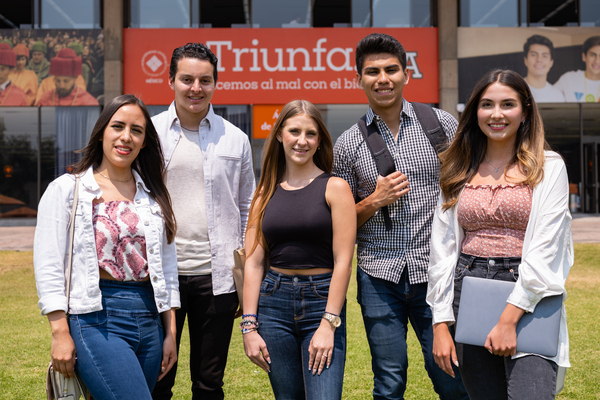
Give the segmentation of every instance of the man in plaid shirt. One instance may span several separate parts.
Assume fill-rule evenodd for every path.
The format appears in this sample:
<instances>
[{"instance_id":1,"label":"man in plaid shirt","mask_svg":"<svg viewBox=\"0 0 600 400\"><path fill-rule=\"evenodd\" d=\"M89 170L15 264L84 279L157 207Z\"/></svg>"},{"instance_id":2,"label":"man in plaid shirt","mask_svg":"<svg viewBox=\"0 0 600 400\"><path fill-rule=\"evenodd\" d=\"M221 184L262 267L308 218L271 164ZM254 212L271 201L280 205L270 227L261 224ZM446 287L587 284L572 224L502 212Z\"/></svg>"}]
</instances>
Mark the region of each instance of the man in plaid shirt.
<instances>
[{"instance_id":1,"label":"man in plaid shirt","mask_svg":"<svg viewBox=\"0 0 600 400\"><path fill-rule=\"evenodd\" d=\"M402 89L409 80L405 51L401 44L391 36L376 33L367 36L358 43L356 51L357 80L369 100L366 125L376 124L394 160L396 171L385 177L379 175L375 161L357 124L345 131L335 144L333 174L348 181L355 197L358 223L357 239L358 243L358 296L371 352L374 377L373 399L403 399L406 385L408 363L406 347L407 326L409 320L421 344L426 368L435 389L441 399L468 399L457 368L454 377L446 374L435 364L432 353L433 339L431 310L426 302L430 234L434 211L439 195L439 158L421 127L411 104L402 98ZM449 141L453 138L458 122L449 113L434 109ZM384 205L388 208L393 227L387 231L381 209Z\"/></svg>"}]
</instances>

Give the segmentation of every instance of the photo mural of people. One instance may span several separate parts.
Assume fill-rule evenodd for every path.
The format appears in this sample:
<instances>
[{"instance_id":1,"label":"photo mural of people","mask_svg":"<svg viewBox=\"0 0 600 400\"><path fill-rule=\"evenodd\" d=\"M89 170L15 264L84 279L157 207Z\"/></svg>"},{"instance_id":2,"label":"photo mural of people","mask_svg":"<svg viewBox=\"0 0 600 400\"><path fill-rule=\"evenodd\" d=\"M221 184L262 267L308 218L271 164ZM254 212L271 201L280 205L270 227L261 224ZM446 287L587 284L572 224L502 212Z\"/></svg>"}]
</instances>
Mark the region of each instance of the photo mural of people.
<instances>
[{"instance_id":1,"label":"photo mural of people","mask_svg":"<svg viewBox=\"0 0 600 400\"><path fill-rule=\"evenodd\" d=\"M103 96L103 80L104 44L102 30L18 29L20 30L0 30L0 47L2 67L7 73L0 72L0 91L4 86L13 88L9 92L4 94L5 101L0 101L1 106L59 106L98 105ZM25 103L18 99L20 90L25 94Z\"/></svg>"},{"instance_id":2,"label":"photo mural of people","mask_svg":"<svg viewBox=\"0 0 600 400\"><path fill-rule=\"evenodd\" d=\"M553 55L554 51L553 43L546 37L541 35L533 35L527 39L524 45L524 63L527 69L527 73L525 79L531 90L534 99L544 99L545 102L565 102L564 94L557 88L547 81L547 76L554 63Z\"/></svg>"},{"instance_id":3,"label":"photo mural of people","mask_svg":"<svg viewBox=\"0 0 600 400\"><path fill-rule=\"evenodd\" d=\"M475 77L483 75L490 70L498 68L515 70L525 78L537 103L558 103L581 102L596 103L600 102L600 27L566 27L552 28L530 27L528 28L470 28L461 30L459 36L459 103L465 103L475 84ZM494 40L495 46L489 46L490 40Z\"/></svg>"},{"instance_id":4,"label":"photo mural of people","mask_svg":"<svg viewBox=\"0 0 600 400\"><path fill-rule=\"evenodd\" d=\"M582 60L585 64L585 70L570 71L563 74L556 84L556 87L562 91L565 97L567 102L600 102L600 35L590 37L583 43L582 50Z\"/></svg>"}]
</instances>

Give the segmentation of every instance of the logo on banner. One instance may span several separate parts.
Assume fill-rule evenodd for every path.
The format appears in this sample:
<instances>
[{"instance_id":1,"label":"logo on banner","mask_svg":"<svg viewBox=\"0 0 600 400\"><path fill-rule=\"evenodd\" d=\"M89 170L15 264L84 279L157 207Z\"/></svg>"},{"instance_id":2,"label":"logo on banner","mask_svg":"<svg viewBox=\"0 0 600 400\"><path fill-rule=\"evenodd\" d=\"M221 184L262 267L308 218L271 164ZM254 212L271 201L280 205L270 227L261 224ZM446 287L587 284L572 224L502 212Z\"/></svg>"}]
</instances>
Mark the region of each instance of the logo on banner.
<instances>
[{"instance_id":1,"label":"logo on banner","mask_svg":"<svg viewBox=\"0 0 600 400\"><path fill-rule=\"evenodd\" d=\"M143 55L141 62L144 73L151 77L155 77L162 76L166 71L168 64L167 59L164 53L158 50L150 50ZM163 78L159 79L146 79L146 83L163 83Z\"/></svg>"}]
</instances>

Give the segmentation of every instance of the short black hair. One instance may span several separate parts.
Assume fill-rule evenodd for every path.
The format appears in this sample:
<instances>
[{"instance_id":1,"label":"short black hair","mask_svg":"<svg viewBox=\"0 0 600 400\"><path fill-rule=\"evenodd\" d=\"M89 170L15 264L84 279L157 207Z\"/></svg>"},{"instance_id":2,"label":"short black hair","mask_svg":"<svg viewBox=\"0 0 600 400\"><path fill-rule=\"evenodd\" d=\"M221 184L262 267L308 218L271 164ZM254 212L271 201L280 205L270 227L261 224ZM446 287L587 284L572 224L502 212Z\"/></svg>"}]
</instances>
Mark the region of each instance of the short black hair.
<instances>
[{"instance_id":1,"label":"short black hair","mask_svg":"<svg viewBox=\"0 0 600 400\"><path fill-rule=\"evenodd\" d=\"M355 56L356 66L358 74L362 76L362 69L365 58L369 55L386 53L397 57L401 64L403 70L406 69L407 64L406 57L406 52L400 42L390 35L378 33L373 33L361 39L357 46Z\"/></svg>"},{"instance_id":2,"label":"short black hair","mask_svg":"<svg viewBox=\"0 0 600 400\"><path fill-rule=\"evenodd\" d=\"M586 55L589 50L593 47L600 45L600 36L593 36L589 38L583 43L582 50L583 54Z\"/></svg>"},{"instance_id":3,"label":"short black hair","mask_svg":"<svg viewBox=\"0 0 600 400\"><path fill-rule=\"evenodd\" d=\"M541 35L536 34L528 38L524 45L524 55L526 58L530 49L531 45L536 44L545 46L549 48L551 59L554 59L554 47L552 41L546 37Z\"/></svg>"},{"instance_id":4,"label":"short black hair","mask_svg":"<svg viewBox=\"0 0 600 400\"><path fill-rule=\"evenodd\" d=\"M218 59L206 45L202 43L188 43L185 45L174 49L171 60L169 72L170 79L175 79L176 73L177 73L178 63L182 58L193 58L208 61L213 65L213 76L215 84L216 84L218 76L217 67Z\"/></svg>"}]
</instances>

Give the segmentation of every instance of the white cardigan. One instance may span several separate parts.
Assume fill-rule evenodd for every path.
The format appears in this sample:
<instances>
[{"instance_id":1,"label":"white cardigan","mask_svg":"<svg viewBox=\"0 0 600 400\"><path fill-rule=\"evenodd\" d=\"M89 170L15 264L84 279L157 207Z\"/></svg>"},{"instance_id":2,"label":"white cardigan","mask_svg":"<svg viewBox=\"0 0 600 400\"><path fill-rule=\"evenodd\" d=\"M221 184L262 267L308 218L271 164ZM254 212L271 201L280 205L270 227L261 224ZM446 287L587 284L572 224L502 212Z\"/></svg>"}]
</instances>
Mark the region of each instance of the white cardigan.
<instances>
[{"instance_id":1,"label":"white cardigan","mask_svg":"<svg viewBox=\"0 0 600 400\"><path fill-rule=\"evenodd\" d=\"M519 267L519 276L514 289L507 301L527 312L532 312L539 301L546 296L563 294L563 301L566 297L565 283L570 269L574 262L571 229L572 218L568 209L568 180L566 167L561 157L555 152L545 151L544 178L533 190L532 207L524 238L521 263ZM432 309L434 324L445 322L454 323L453 307L454 289L454 272L460 253L465 234L457 219L456 205L444 212L441 208L441 197L435 213L432 229L427 300ZM569 367L568 338L565 307L563 302L559 336L559 347L557 355L549 359L563 367ZM514 357L526 355L518 352Z\"/></svg>"}]
</instances>

